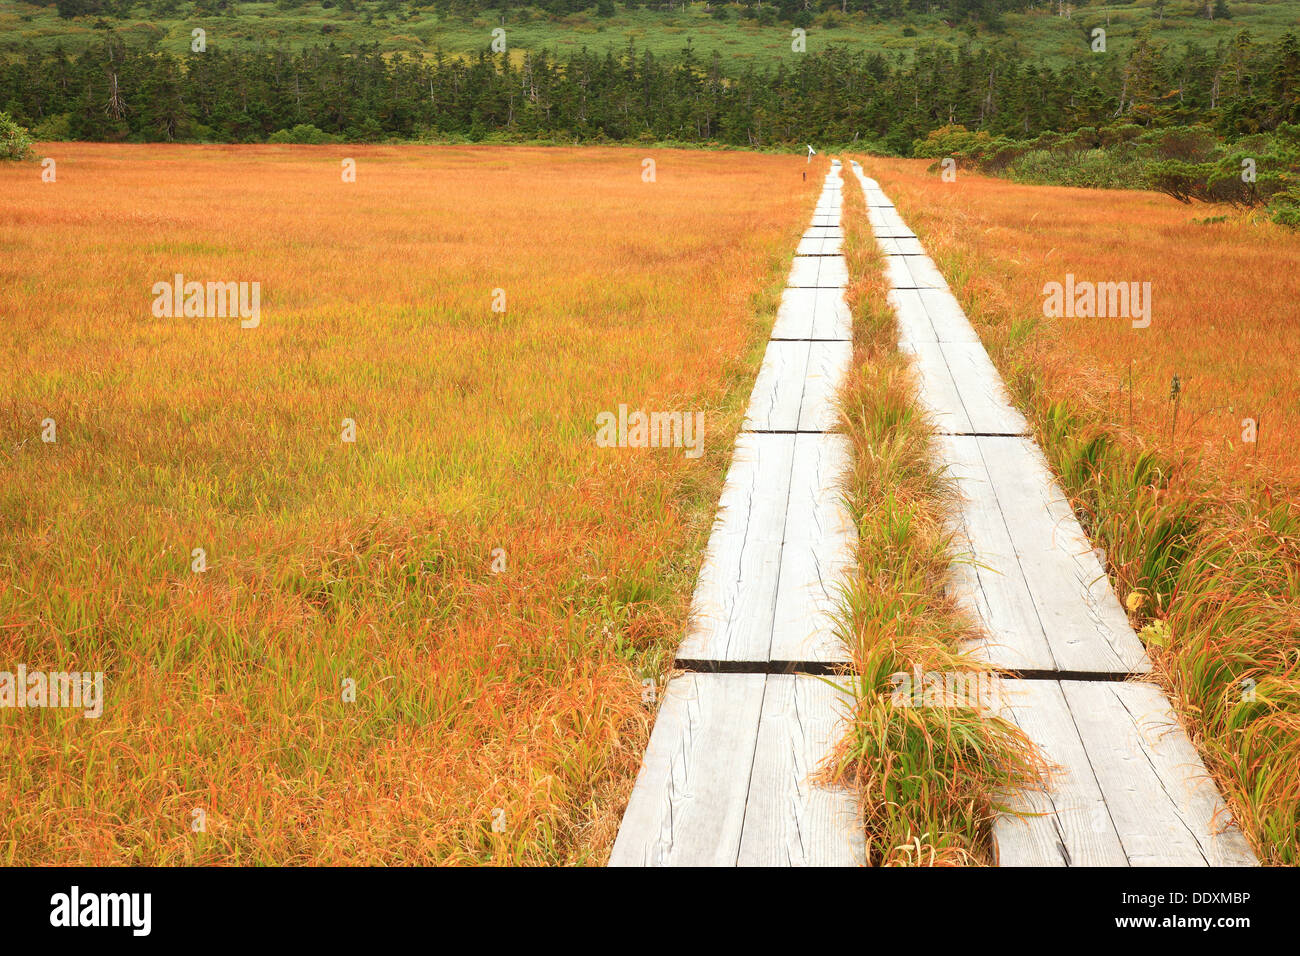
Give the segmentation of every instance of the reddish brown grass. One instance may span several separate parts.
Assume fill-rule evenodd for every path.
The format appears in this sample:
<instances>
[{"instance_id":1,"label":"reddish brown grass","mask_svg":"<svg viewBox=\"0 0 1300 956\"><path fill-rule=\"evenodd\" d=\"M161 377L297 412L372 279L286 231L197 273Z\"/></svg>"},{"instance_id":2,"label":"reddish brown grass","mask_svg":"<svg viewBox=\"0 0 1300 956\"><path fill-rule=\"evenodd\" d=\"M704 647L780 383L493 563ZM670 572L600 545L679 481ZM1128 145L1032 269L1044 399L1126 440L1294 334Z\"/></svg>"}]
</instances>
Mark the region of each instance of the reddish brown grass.
<instances>
[{"instance_id":1,"label":"reddish brown grass","mask_svg":"<svg viewBox=\"0 0 1300 956\"><path fill-rule=\"evenodd\" d=\"M60 710L0 711L0 861L11 863L586 863L605 858L648 733L640 681L659 677L684 624L692 581L783 273L825 168L786 157L620 149L210 147L49 144L39 149L59 162L57 183L42 184L35 164L0 168L0 312L10 325L0 360L0 668L105 670L106 709L98 721ZM262 282L261 327L242 331L235 319L154 319L151 286L179 272L192 279ZM653 410L704 410L706 452L596 448L594 415L622 403ZM357 183L341 183L341 157L357 159ZM641 181L643 155L657 160L657 183ZM341 419L357 421L356 444L341 443ZM209 570L191 573L193 548L206 548ZM57 420L57 444L40 441L44 418ZM506 290L507 312L491 312L492 289ZM343 680L357 681L356 704L340 700ZM506 573L491 573L494 548L506 551Z\"/></svg>"}]
</instances>

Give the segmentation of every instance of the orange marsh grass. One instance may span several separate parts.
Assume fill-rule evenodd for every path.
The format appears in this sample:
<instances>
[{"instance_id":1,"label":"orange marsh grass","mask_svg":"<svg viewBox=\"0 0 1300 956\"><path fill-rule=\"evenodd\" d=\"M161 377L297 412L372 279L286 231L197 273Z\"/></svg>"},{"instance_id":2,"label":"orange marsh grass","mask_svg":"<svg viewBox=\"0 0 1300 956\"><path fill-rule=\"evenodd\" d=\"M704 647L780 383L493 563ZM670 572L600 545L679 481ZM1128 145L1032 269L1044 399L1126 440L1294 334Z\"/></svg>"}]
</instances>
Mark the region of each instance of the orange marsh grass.
<instances>
[{"instance_id":1,"label":"orange marsh grass","mask_svg":"<svg viewBox=\"0 0 1300 956\"><path fill-rule=\"evenodd\" d=\"M692 584L780 285L817 186L801 159L737 154L606 149L41 145L57 162L57 183L42 184L36 164L0 167L0 310L12 330L0 348L0 668L104 670L107 702L97 721L59 710L0 710L6 758L0 771L0 863L602 863L649 733L641 680L660 679L685 623ZM706 451L596 448L595 415L623 404L650 410L704 410ZM261 282L261 326L242 330L237 318L155 319L150 310L154 282L185 279ZM341 182L342 157L356 159L356 183ZM642 182L642 157L656 159L656 182ZM55 419L57 442L40 440L44 419ZM193 549L206 551L207 571L191 571ZM356 422L356 443L341 441L344 418ZM506 312L492 312L494 289L505 290Z\"/></svg>"}]
</instances>

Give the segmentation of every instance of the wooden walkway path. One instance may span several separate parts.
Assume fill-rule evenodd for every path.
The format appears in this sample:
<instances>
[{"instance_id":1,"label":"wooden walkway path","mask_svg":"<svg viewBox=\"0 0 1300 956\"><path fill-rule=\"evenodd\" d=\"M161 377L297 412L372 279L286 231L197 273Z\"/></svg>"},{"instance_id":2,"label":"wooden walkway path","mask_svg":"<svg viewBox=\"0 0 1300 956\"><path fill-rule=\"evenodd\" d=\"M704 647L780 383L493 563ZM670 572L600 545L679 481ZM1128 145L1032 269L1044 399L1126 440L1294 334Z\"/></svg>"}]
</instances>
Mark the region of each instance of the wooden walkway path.
<instances>
[{"instance_id":1,"label":"wooden walkway path","mask_svg":"<svg viewBox=\"0 0 1300 956\"><path fill-rule=\"evenodd\" d=\"M835 396L851 361L851 323L843 292L848 276L841 250L841 166L835 162L799 248L731 464L693 600L691 628L682 644L611 856L610 865L860 865L866 861L861 816L853 794L814 786L810 778L842 732L849 702L817 674L850 660L831 628L840 582L852 564L856 532L840 491L852 454L846 438L830 432L836 421ZM922 402L939 429L939 447L961 494L951 588L982 624L983 637L971 650L1004 673L997 706L1036 743L1054 768L1049 790L1011 795L1012 813L995 820L994 836L1001 865L1250 865L1256 862L1160 688L1143 678L1151 667L1092 548L976 334L936 267L883 192L854 165L891 284L901 348L912 356Z\"/></svg>"},{"instance_id":2,"label":"wooden walkway path","mask_svg":"<svg viewBox=\"0 0 1300 956\"><path fill-rule=\"evenodd\" d=\"M886 195L854 164L892 288L888 296L897 316L900 348L911 355L922 402L940 431L939 448L962 498L951 588L983 625L984 637L973 650L995 666L1020 675L1001 681L1001 711L1025 731L1055 768L1048 793L1016 794L1013 807L1032 816L1004 816L995 822L994 835L1001 865L1251 865L1257 862L1242 835L1231 826L1220 795L1159 687L1141 679L1152 668L1091 546L1019 412L1009 403L1000 377L944 279Z\"/></svg>"},{"instance_id":3,"label":"wooden walkway path","mask_svg":"<svg viewBox=\"0 0 1300 956\"><path fill-rule=\"evenodd\" d=\"M668 681L645 757L612 853L610 865L862 865L866 854L860 816L853 794L816 787L809 780L842 732L848 704L829 683L806 672L849 660L831 632L838 585L853 559L855 529L839 490L851 456L846 438L830 433L837 420L835 396L851 361L851 322L843 292L848 276L841 246L841 167L837 161L828 175L810 227L801 239L729 471L693 600L692 625L678 653L679 673Z\"/></svg>"}]
</instances>

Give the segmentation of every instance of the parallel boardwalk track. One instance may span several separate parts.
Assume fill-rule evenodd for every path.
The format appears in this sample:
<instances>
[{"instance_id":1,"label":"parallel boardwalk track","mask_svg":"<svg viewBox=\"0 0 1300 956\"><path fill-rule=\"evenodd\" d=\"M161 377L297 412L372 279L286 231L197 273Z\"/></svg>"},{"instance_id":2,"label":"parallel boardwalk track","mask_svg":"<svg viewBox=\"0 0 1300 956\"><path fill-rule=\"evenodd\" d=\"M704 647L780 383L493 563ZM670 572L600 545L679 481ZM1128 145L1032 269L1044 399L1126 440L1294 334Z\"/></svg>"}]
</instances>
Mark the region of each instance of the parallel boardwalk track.
<instances>
[{"instance_id":1,"label":"parallel boardwalk track","mask_svg":"<svg viewBox=\"0 0 1300 956\"><path fill-rule=\"evenodd\" d=\"M849 654L832 633L838 586L852 566L856 532L841 493L852 451L837 433L834 399L852 360L851 322L843 291L849 275L841 251L841 164L835 162L797 254L726 481L693 601L692 625L678 652L679 672L671 678L610 861L611 865L860 865L866 861L861 815L853 794L813 784L813 775L841 733L849 702L821 674L849 664ZM882 190L854 163L853 172L865 193L870 223L884 258L901 349L912 357L922 404L939 431L937 449L961 496L950 587L983 628L974 652L1008 676L999 682L998 708L1025 731L1054 767L1048 789L1011 795L1012 810L994 822L994 836L1001 865L1251 865L1257 863L1160 688L1142 679L1152 668L1092 548L981 343L938 269Z\"/></svg>"}]
</instances>

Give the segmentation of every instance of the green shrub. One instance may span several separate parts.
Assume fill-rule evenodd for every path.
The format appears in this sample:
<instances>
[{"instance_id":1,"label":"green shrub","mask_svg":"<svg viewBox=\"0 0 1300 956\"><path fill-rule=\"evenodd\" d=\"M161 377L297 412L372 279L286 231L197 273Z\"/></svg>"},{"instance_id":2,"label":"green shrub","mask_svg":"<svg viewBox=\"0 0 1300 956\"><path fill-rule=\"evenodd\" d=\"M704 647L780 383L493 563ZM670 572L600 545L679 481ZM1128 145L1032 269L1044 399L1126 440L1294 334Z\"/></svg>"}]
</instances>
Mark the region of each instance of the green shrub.
<instances>
[{"instance_id":1,"label":"green shrub","mask_svg":"<svg viewBox=\"0 0 1300 956\"><path fill-rule=\"evenodd\" d=\"M979 155L992 144L992 139L987 131L971 132L963 125L955 124L941 127L931 132L923 139L916 139L912 145L913 156L930 159L949 157L971 159Z\"/></svg>"},{"instance_id":2,"label":"green shrub","mask_svg":"<svg viewBox=\"0 0 1300 956\"><path fill-rule=\"evenodd\" d=\"M55 142L72 140L71 121L70 113L50 115L32 128L32 135L35 140L45 142Z\"/></svg>"},{"instance_id":3,"label":"green shrub","mask_svg":"<svg viewBox=\"0 0 1300 956\"><path fill-rule=\"evenodd\" d=\"M955 125L942 127L911 143L913 155L924 158L957 157L962 165L1025 182L1095 188L1141 188L1159 191L1185 204L1197 201L1247 208L1266 206L1273 221L1295 228L1300 226L1300 126L1282 123L1274 130L1239 137L1224 143L1205 125L1169 126L1150 130L1125 122L1098 129L1083 127L1067 133L1048 132L1027 140L996 138Z\"/></svg>"},{"instance_id":4,"label":"green shrub","mask_svg":"<svg viewBox=\"0 0 1300 956\"><path fill-rule=\"evenodd\" d=\"M7 112L0 112L0 160L22 160L29 157L33 140L26 129L15 122Z\"/></svg>"},{"instance_id":5,"label":"green shrub","mask_svg":"<svg viewBox=\"0 0 1300 956\"><path fill-rule=\"evenodd\" d=\"M298 124L290 129L283 129L271 134L267 141L276 144L310 144L315 145L335 143L340 141L339 137L326 133L313 125L307 124Z\"/></svg>"}]
</instances>

